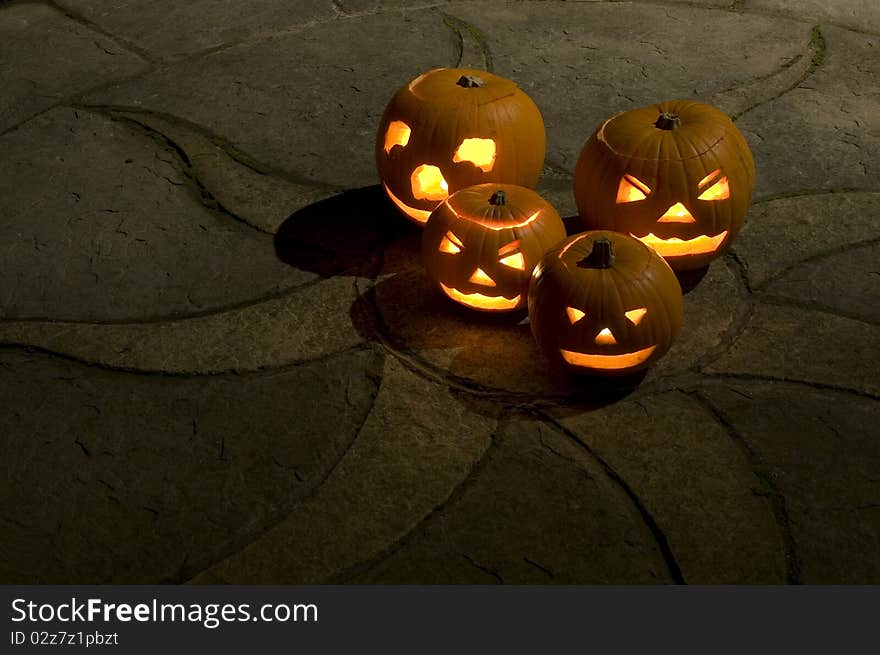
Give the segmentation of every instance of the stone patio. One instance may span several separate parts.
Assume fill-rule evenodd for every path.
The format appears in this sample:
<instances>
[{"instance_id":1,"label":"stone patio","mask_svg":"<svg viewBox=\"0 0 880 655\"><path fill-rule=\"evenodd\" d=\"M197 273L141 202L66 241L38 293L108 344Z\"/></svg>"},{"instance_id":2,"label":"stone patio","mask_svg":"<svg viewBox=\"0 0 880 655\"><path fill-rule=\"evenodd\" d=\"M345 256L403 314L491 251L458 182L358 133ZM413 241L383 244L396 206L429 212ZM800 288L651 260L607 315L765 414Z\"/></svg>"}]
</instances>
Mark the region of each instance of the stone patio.
<instances>
[{"instance_id":1,"label":"stone patio","mask_svg":"<svg viewBox=\"0 0 880 655\"><path fill-rule=\"evenodd\" d=\"M880 4L872 0L669 0L569 2L314 0L237 2L209 0L16 0L0 3L0 408L0 583L880 583ZM583 141L605 116L658 100L692 96L715 104L732 115L753 150L759 177L746 225L732 247L685 294L685 327L671 351L634 389L611 391L550 373L521 316L487 317L458 310L427 286L418 256L419 230L396 215L377 185L372 144L384 105L399 86L430 67L480 67L514 79L541 107L548 133L548 153L539 189L566 217L575 215L571 174Z\"/></svg>"}]
</instances>

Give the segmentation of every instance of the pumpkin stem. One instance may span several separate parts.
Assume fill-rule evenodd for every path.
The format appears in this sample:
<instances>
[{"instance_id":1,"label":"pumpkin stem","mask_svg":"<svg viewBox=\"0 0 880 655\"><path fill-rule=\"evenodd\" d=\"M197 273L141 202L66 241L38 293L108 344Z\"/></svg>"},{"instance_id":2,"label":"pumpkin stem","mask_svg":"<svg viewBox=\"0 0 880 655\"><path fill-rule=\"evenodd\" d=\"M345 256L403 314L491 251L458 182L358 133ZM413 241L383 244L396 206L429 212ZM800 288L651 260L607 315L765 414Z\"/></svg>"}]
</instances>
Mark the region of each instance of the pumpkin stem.
<instances>
[{"instance_id":1,"label":"pumpkin stem","mask_svg":"<svg viewBox=\"0 0 880 655\"><path fill-rule=\"evenodd\" d=\"M484 86L484 81L479 77L476 76L462 75L455 84L465 88L476 88Z\"/></svg>"},{"instance_id":2,"label":"pumpkin stem","mask_svg":"<svg viewBox=\"0 0 880 655\"><path fill-rule=\"evenodd\" d=\"M489 199L489 204L497 206L501 206L506 204L507 200L506 192L503 190L496 190Z\"/></svg>"},{"instance_id":3,"label":"pumpkin stem","mask_svg":"<svg viewBox=\"0 0 880 655\"><path fill-rule=\"evenodd\" d=\"M602 237L593 241L593 246L590 254L577 263L578 266L584 268L596 268L601 269L613 267L614 259L614 255L611 241L608 238Z\"/></svg>"},{"instance_id":4,"label":"pumpkin stem","mask_svg":"<svg viewBox=\"0 0 880 655\"><path fill-rule=\"evenodd\" d=\"M675 113L662 112L658 118L654 125L659 129L671 131L680 127L681 123L680 117Z\"/></svg>"}]
</instances>

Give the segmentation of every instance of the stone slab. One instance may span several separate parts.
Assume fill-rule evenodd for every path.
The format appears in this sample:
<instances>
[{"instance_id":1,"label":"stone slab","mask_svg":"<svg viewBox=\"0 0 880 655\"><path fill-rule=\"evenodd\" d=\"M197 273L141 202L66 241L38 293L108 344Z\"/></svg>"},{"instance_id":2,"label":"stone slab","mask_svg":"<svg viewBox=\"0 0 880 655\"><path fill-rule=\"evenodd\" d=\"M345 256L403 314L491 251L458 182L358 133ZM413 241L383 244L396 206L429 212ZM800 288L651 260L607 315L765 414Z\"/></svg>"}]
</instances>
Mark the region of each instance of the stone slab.
<instances>
[{"instance_id":1,"label":"stone slab","mask_svg":"<svg viewBox=\"0 0 880 655\"><path fill-rule=\"evenodd\" d=\"M877 401L848 394L795 385L750 381L726 381L705 385L705 392L764 466L783 495L789 530L793 540L799 582L806 584L877 584L880 579L880 449L876 431Z\"/></svg>"},{"instance_id":2,"label":"stone slab","mask_svg":"<svg viewBox=\"0 0 880 655\"><path fill-rule=\"evenodd\" d=\"M58 4L67 10L99 26L104 30L122 37L155 55L165 57L201 51L265 32L293 31L319 20L328 20L335 16L331 3L324 0L298 0L294 2L279 2L275 0L250 0L246 6L233 0L190 0L186 2L171 0L122 0L109 4L100 0L59 0Z\"/></svg>"},{"instance_id":3,"label":"stone slab","mask_svg":"<svg viewBox=\"0 0 880 655\"><path fill-rule=\"evenodd\" d=\"M604 473L599 465L557 430L540 423L517 421L504 425L496 438L497 443L479 472L459 497L435 513L421 530L385 560L352 581L373 584L558 584L647 583L668 582L672 579L651 533L622 491Z\"/></svg>"},{"instance_id":4,"label":"stone slab","mask_svg":"<svg viewBox=\"0 0 880 655\"><path fill-rule=\"evenodd\" d=\"M351 445L371 405L381 365L370 351L354 352L294 369L245 379L236 376L184 379L114 373L8 347L0 352L0 388L7 411L0 413L2 525L4 537L0 542L0 579L5 583L144 583L179 582L270 527L319 486Z\"/></svg>"},{"instance_id":5,"label":"stone slab","mask_svg":"<svg viewBox=\"0 0 880 655\"><path fill-rule=\"evenodd\" d=\"M650 512L665 536L686 581L691 584L781 584L787 579L782 536L766 497L768 489L751 468L749 460L713 415L687 394L676 391L628 401L592 412L579 412L568 409L558 409L561 422L617 472Z\"/></svg>"},{"instance_id":6,"label":"stone slab","mask_svg":"<svg viewBox=\"0 0 880 655\"><path fill-rule=\"evenodd\" d=\"M147 70L150 66L137 55L127 51L109 38L67 18L49 6L35 3L17 3L7 6L0 6L0 89L0 133L53 106L68 97L114 80L118 80Z\"/></svg>"},{"instance_id":7,"label":"stone slab","mask_svg":"<svg viewBox=\"0 0 880 655\"><path fill-rule=\"evenodd\" d=\"M461 482L466 479L489 446L497 420L471 411L452 397L448 390L430 383L407 370L396 359L388 357L376 402L356 441L317 492L256 541L195 577L195 583L277 584L304 584L328 582L382 553L406 535L438 506L443 504Z\"/></svg>"},{"instance_id":8,"label":"stone slab","mask_svg":"<svg viewBox=\"0 0 880 655\"><path fill-rule=\"evenodd\" d=\"M277 259L272 236L258 232L227 214L205 207L177 152L170 146L98 113L59 107L0 138L0 197L4 198L4 219L0 228L0 256L4 263L4 275L0 279L0 318L48 318L60 320L112 321L166 318L203 313L273 295L316 279L314 274L296 270Z\"/></svg>"}]
</instances>

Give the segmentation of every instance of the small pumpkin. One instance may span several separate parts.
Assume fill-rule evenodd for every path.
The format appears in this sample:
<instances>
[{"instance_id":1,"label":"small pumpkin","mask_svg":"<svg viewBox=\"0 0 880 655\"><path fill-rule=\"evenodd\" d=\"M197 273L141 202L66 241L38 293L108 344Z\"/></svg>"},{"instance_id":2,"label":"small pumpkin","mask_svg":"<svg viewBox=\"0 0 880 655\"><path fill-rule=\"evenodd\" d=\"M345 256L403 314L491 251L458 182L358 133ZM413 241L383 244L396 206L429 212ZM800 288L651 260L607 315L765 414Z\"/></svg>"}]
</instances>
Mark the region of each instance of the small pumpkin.
<instances>
[{"instance_id":1,"label":"small pumpkin","mask_svg":"<svg viewBox=\"0 0 880 655\"><path fill-rule=\"evenodd\" d=\"M632 235L654 248L677 271L704 267L730 244L742 226L754 187L755 169L752 155L744 138L727 115L710 105L690 100L674 100L624 112L606 120L588 140L583 148L575 169L574 192L580 216L586 229L608 229Z\"/></svg>"},{"instance_id":2,"label":"small pumpkin","mask_svg":"<svg viewBox=\"0 0 880 655\"><path fill-rule=\"evenodd\" d=\"M501 182L534 187L542 169L546 145L544 125L540 112L532 100L510 80L480 70L442 67L423 74L398 90L389 103L380 122L375 149L378 173L387 195L404 214L416 223L424 224L433 209L452 193L469 186L489 182Z\"/></svg>"},{"instance_id":3,"label":"small pumpkin","mask_svg":"<svg viewBox=\"0 0 880 655\"><path fill-rule=\"evenodd\" d=\"M534 191L524 187L508 184L484 184L463 189L453 194L432 212L423 232L422 253L428 277L449 298L470 308L486 311L512 311L525 307L531 272L546 251L565 237L565 229L557 210Z\"/></svg>"},{"instance_id":4,"label":"small pumpkin","mask_svg":"<svg viewBox=\"0 0 880 655\"><path fill-rule=\"evenodd\" d=\"M652 249L632 237L608 231L592 231L570 237L547 252L534 271L528 294L528 305L531 330L539 346L547 357L574 372L606 376L626 375L644 369L666 353L680 330L683 318L683 298L677 278L667 263Z\"/></svg>"}]
</instances>

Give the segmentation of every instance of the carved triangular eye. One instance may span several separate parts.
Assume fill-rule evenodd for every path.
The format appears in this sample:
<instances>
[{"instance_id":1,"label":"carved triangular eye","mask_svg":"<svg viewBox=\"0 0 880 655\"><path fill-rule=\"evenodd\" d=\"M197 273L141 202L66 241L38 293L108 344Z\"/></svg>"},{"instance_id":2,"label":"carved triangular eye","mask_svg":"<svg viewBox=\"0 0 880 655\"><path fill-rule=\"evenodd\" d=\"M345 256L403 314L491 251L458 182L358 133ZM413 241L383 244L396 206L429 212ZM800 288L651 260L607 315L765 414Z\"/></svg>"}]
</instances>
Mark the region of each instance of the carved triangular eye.
<instances>
[{"instance_id":1,"label":"carved triangular eye","mask_svg":"<svg viewBox=\"0 0 880 655\"><path fill-rule=\"evenodd\" d=\"M625 312L625 317L634 325L638 325L642 320L647 312L647 308L643 307L641 308L634 309Z\"/></svg>"},{"instance_id":2,"label":"carved triangular eye","mask_svg":"<svg viewBox=\"0 0 880 655\"><path fill-rule=\"evenodd\" d=\"M644 200L651 192L650 187L634 176L626 173L621 179L619 184L616 201L618 203L626 203Z\"/></svg>"},{"instance_id":3,"label":"carved triangular eye","mask_svg":"<svg viewBox=\"0 0 880 655\"><path fill-rule=\"evenodd\" d=\"M585 312L575 308L570 307L566 307L566 312L569 319L572 324L573 324L584 318L586 316Z\"/></svg>"},{"instance_id":4,"label":"carved triangular eye","mask_svg":"<svg viewBox=\"0 0 880 655\"><path fill-rule=\"evenodd\" d=\"M715 180L713 184L703 191L698 197L699 200L714 201L726 199L730 197L730 191L728 177L726 176L716 177L721 173L721 169L716 169L700 181L698 185L698 190L709 184Z\"/></svg>"},{"instance_id":5,"label":"carved triangular eye","mask_svg":"<svg viewBox=\"0 0 880 655\"><path fill-rule=\"evenodd\" d=\"M448 231L441 241L438 251L450 254L456 254L460 253L463 246L462 242L455 234L450 231Z\"/></svg>"}]
</instances>

